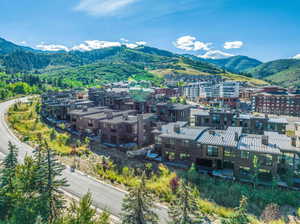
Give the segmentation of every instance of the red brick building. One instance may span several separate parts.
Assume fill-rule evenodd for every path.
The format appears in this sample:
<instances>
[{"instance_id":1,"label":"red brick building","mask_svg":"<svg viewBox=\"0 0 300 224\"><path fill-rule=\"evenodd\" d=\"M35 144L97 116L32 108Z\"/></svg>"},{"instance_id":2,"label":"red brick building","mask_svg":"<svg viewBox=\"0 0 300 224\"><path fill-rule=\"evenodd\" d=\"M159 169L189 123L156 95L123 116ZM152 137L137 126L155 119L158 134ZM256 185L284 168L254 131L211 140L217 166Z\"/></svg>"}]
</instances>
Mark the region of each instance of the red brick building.
<instances>
[{"instance_id":1,"label":"red brick building","mask_svg":"<svg viewBox=\"0 0 300 224\"><path fill-rule=\"evenodd\" d=\"M285 115L292 116L300 116L300 93L298 92L290 92L285 89L276 87L266 87L252 96L252 111L257 112L269 114Z\"/></svg>"}]
</instances>

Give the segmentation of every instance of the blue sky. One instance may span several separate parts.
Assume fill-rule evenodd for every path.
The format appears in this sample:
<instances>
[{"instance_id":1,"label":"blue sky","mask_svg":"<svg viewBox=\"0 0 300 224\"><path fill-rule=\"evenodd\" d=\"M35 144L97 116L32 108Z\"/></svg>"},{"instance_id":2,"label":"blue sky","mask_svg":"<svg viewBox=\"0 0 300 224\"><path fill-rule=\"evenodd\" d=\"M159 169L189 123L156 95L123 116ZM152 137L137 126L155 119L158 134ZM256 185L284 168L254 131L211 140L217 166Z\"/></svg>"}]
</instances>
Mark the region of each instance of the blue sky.
<instances>
[{"instance_id":1,"label":"blue sky","mask_svg":"<svg viewBox=\"0 0 300 224\"><path fill-rule=\"evenodd\" d=\"M265 61L283 58L300 57L300 0L294 0L164 0L26 0L0 0L0 36L16 43L47 50L66 49L88 50L110 46L117 46L121 44L127 44L130 48L145 44L179 53L189 53L205 57L224 57L232 55L245 55Z\"/></svg>"}]
</instances>

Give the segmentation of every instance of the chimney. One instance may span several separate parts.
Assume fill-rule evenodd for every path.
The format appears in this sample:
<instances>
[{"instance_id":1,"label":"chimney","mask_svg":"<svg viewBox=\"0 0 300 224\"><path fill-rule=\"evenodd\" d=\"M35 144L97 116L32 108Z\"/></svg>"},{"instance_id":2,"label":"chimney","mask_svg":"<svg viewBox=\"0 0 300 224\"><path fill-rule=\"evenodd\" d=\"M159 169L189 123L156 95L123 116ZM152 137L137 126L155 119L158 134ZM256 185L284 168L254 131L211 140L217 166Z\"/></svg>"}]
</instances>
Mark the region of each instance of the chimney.
<instances>
[{"instance_id":1,"label":"chimney","mask_svg":"<svg viewBox=\"0 0 300 224\"><path fill-rule=\"evenodd\" d=\"M297 137L295 136L291 138L291 145L295 147L297 147Z\"/></svg>"},{"instance_id":2,"label":"chimney","mask_svg":"<svg viewBox=\"0 0 300 224\"><path fill-rule=\"evenodd\" d=\"M174 132L179 134L180 132L180 125L178 124L174 124L174 125L173 129L174 127Z\"/></svg>"},{"instance_id":3,"label":"chimney","mask_svg":"<svg viewBox=\"0 0 300 224\"><path fill-rule=\"evenodd\" d=\"M238 132L235 132L235 141L239 141L239 136Z\"/></svg>"},{"instance_id":4,"label":"chimney","mask_svg":"<svg viewBox=\"0 0 300 224\"><path fill-rule=\"evenodd\" d=\"M211 135L215 135L215 131L213 130L209 130L209 134Z\"/></svg>"},{"instance_id":5,"label":"chimney","mask_svg":"<svg viewBox=\"0 0 300 224\"><path fill-rule=\"evenodd\" d=\"M264 145L268 145L269 143L269 137L265 135L263 135L262 138L262 144Z\"/></svg>"},{"instance_id":6,"label":"chimney","mask_svg":"<svg viewBox=\"0 0 300 224\"><path fill-rule=\"evenodd\" d=\"M108 119L112 119L113 118L113 114L112 111L107 111L106 114L106 118Z\"/></svg>"},{"instance_id":7,"label":"chimney","mask_svg":"<svg viewBox=\"0 0 300 224\"><path fill-rule=\"evenodd\" d=\"M160 122L159 121L156 125L158 130L161 131L162 129L162 123Z\"/></svg>"},{"instance_id":8,"label":"chimney","mask_svg":"<svg viewBox=\"0 0 300 224\"><path fill-rule=\"evenodd\" d=\"M268 114L265 114L265 119L269 119Z\"/></svg>"},{"instance_id":9,"label":"chimney","mask_svg":"<svg viewBox=\"0 0 300 224\"><path fill-rule=\"evenodd\" d=\"M123 120L128 120L128 113L124 113L123 116Z\"/></svg>"}]
</instances>

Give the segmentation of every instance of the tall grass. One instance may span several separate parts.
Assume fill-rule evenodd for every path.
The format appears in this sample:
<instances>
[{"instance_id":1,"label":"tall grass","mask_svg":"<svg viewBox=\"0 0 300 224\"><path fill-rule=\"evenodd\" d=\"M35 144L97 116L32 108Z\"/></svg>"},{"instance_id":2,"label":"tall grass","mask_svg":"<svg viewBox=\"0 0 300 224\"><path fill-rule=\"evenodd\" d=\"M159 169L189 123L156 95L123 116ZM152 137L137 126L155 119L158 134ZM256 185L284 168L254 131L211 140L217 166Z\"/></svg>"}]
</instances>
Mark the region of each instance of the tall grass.
<instances>
[{"instance_id":1,"label":"tall grass","mask_svg":"<svg viewBox=\"0 0 300 224\"><path fill-rule=\"evenodd\" d=\"M42 140L46 140L51 149L61 155L67 155L74 151L74 146L72 146L72 138L69 134L65 133L61 133L57 132L54 128L48 126L42 122L40 116L36 111L36 107L38 107L39 103L37 99L36 99L28 103L18 103L10 107L7 115L7 119L11 127L19 134L23 141L27 142L33 145L38 145L39 141L41 135ZM82 153L87 151L87 144L81 144L75 148L77 153Z\"/></svg>"}]
</instances>

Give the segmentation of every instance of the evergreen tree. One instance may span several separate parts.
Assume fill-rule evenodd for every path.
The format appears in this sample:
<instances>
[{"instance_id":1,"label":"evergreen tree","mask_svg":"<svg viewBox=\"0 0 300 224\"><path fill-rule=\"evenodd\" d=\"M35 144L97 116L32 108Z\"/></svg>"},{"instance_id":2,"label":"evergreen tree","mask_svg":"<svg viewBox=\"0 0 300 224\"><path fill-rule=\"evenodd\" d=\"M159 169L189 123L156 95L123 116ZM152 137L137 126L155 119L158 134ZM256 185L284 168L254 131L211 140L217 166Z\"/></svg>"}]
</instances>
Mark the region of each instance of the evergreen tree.
<instances>
[{"instance_id":1,"label":"evergreen tree","mask_svg":"<svg viewBox=\"0 0 300 224\"><path fill-rule=\"evenodd\" d=\"M5 158L2 164L3 168L0 172L0 212L1 210L0 216L0 220L3 219L10 217L10 214L13 208L14 207L13 202L11 195L15 193L15 186L14 182L16 174L16 168L18 164L17 155L18 157L18 151L17 147L10 142L9 143L8 150L8 154Z\"/></svg>"},{"instance_id":2,"label":"evergreen tree","mask_svg":"<svg viewBox=\"0 0 300 224\"><path fill-rule=\"evenodd\" d=\"M3 188L9 192L12 192L14 187L13 184L13 179L15 178L16 172L16 168L18 164L17 158L18 154L18 150L17 147L10 142L9 143L8 150L8 154L5 158L2 165L4 166L1 172L0 187Z\"/></svg>"},{"instance_id":3,"label":"evergreen tree","mask_svg":"<svg viewBox=\"0 0 300 224\"><path fill-rule=\"evenodd\" d=\"M23 164L17 166L16 171L16 181L15 179L16 190L13 196L14 200L14 208L12 212L11 218L15 223L30 224L34 223L40 213L40 198L37 192L39 182L38 168L37 164L32 157L26 157Z\"/></svg>"},{"instance_id":4,"label":"evergreen tree","mask_svg":"<svg viewBox=\"0 0 300 224\"><path fill-rule=\"evenodd\" d=\"M176 199L173 200L169 209L169 215L172 220L171 223L174 224L188 224L195 223L201 221L201 217L200 210L195 199L196 198L193 191L192 187L187 183L182 181L177 192Z\"/></svg>"},{"instance_id":5,"label":"evergreen tree","mask_svg":"<svg viewBox=\"0 0 300 224\"><path fill-rule=\"evenodd\" d=\"M247 214L247 198L244 196L241 197L239 208L238 206L235 210L236 212L234 216L228 219L226 219L222 220L222 224L249 224L250 222L250 220Z\"/></svg>"},{"instance_id":6,"label":"evergreen tree","mask_svg":"<svg viewBox=\"0 0 300 224\"><path fill-rule=\"evenodd\" d=\"M64 166L59 163L55 157L54 153L51 150L46 142L44 142L45 148L39 149L41 150L37 153L41 153L41 158L39 170L40 178L40 185L38 190L41 196L41 202L42 212L41 214L45 221L47 220L49 223L53 223L55 219L59 216L61 210L64 206L63 194L59 188L67 186L67 182L65 178L61 178L63 169L64 171Z\"/></svg>"},{"instance_id":7,"label":"evergreen tree","mask_svg":"<svg viewBox=\"0 0 300 224\"><path fill-rule=\"evenodd\" d=\"M69 212L69 214L65 219L65 223L70 224L109 224L108 219L109 219L109 215L101 216L97 220L96 213L96 209L92 208L92 198L90 193L88 193L82 197L79 203L75 201L73 201L68 212Z\"/></svg>"},{"instance_id":8,"label":"evergreen tree","mask_svg":"<svg viewBox=\"0 0 300 224\"><path fill-rule=\"evenodd\" d=\"M158 216L153 212L154 204L154 200L150 193L146 188L145 177L145 175L143 174L141 182L138 186L131 189L128 194L123 201L122 208L123 213L122 216L122 224L154 224L158 223Z\"/></svg>"}]
</instances>

